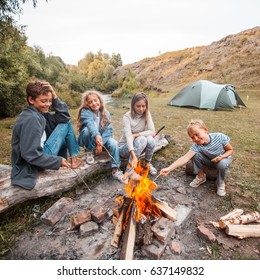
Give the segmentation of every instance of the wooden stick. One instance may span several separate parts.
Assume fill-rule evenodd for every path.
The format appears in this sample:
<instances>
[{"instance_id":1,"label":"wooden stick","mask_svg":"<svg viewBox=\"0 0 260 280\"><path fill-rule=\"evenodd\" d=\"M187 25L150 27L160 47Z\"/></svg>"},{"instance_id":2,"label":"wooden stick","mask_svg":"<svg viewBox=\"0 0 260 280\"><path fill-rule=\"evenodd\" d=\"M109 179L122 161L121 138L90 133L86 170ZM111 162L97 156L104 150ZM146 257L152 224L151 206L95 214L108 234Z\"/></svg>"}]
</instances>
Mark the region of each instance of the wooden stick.
<instances>
[{"instance_id":1,"label":"wooden stick","mask_svg":"<svg viewBox=\"0 0 260 280\"><path fill-rule=\"evenodd\" d=\"M260 237L260 225L227 225L225 230L226 234L237 237L239 239L241 239L251 237Z\"/></svg>"},{"instance_id":2,"label":"wooden stick","mask_svg":"<svg viewBox=\"0 0 260 280\"><path fill-rule=\"evenodd\" d=\"M134 202L132 206L131 213L126 230L124 234L124 238L121 252L120 257L121 260L132 260L133 258L135 241L136 233L136 222L134 216L134 215L136 208Z\"/></svg>"}]
</instances>

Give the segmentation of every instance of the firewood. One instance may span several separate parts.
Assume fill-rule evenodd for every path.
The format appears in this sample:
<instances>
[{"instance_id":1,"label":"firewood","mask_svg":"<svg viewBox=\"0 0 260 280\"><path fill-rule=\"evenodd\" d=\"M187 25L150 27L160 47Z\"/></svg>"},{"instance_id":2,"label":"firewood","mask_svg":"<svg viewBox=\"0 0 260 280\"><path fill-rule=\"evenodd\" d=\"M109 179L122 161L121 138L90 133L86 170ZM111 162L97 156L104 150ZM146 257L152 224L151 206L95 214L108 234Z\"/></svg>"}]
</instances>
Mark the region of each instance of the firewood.
<instances>
[{"instance_id":1,"label":"firewood","mask_svg":"<svg viewBox=\"0 0 260 280\"><path fill-rule=\"evenodd\" d=\"M132 206L131 213L129 218L127 227L124 233L124 238L120 256L121 261L122 260L132 260L133 258L135 241L136 233L136 221L134 217L134 212L135 214L136 208L134 204Z\"/></svg>"},{"instance_id":2,"label":"firewood","mask_svg":"<svg viewBox=\"0 0 260 280\"><path fill-rule=\"evenodd\" d=\"M117 248L119 247L119 243L122 232L123 226L123 220L124 214L125 214L123 210L122 210L117 221L114 232L113 237L111 241L111 245Z\"/></svg>"},{"instance_id":3,"label":"firewood","mask_svg":"<svg viewBox=\"0 0 260 280\"><path fill-rule=\"evenodd\" d=\"M226 215L221 217L219 220L223 221L228 220L235 217L240 215L243 214L244 211L241 209L235 208L237 209L234 209L229 213Z\"/></svg>"},{"instance_id":4,"label":"firewood","mask_svg":"<svg viewBox=\"0 0 260 280\"><path fill-rule=\"evenodd\" d=\"M137 223L136 243L137 244L141 244L148 245L152 243L152 241L153 233L151 229L152 225L151 225L150 221L147 220L143 223Z\"/></svg>"},{"instance_id":5,"label":"firewood","mask_svg":"<svg viewBox=\"0 0 260 280\"><path fill-rule=\"evenodd\" d=\"M227 225L225 230L226 234L237 237L239 239L241 239L251 237L260 237L260 225Z\"/></svg>"},{"instance_id":6,"label":"firewood","mask_svg":"<svg viewBox=\"0 0 260 280\"><path fill-rule=\"evenodd\" d=\"M252 222L256 222L259 221L260 223L260 216L259 212L255 211L250 213L249 213L245 215L239 215L235 217L231 218L227 220L219 220L219 227L223 229L227 227L225 226L232 224L230 225L247 224Z\"/></svg>"},{"instance_id":7,"label":"firewood","mask_svg":"<svg viewBox=\"0 0 260 280\"><path fill-rule=\"evenodd\" d=\"M127 210L129 206L131 200L127 198L126 198L124 202L120 213L118 219L117 217L117 222L115 228L112 240L111 241L111 245L117 248L119 247L119 244L123 229L124 220L126 215Z\"/></svg>"},{"instance_id":8,"label":"firewood","mask_svg":"<svg viewBox=\"0 0 260 280\"><path fill-rule=\"evenodd\" d=\"M162 201L157 198L156 198L153 196L152 198L154 202L155 202L157 206L161 211L164 217L168 218L169 219L174 222L177 220L177 212L173 209L170 207L169 207L167 203Z\"/></svg>"}]
</instances>

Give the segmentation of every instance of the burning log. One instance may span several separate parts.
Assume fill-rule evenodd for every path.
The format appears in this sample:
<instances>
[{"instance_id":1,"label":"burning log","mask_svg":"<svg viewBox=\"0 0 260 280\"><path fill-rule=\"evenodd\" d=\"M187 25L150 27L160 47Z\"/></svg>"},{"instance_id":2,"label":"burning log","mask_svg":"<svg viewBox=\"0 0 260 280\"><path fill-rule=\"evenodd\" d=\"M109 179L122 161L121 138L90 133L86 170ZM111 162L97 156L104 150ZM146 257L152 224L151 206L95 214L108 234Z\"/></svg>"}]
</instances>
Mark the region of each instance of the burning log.
<instances>
[{"instance_id":1,"label":"burning log","mask_svg":"<svg viewBox=\"0 0 260 280\"><path fill-rule=\"evenodd\" d=\"M123 206L119 215L116 226L115 227L113 238L111 242L111 245L117 248L119 247L119 242L122 234L123 228L124 220L126 216L126 213L130 203L130 199L125 199L124 202Z\"/></svg>"},{"instance_id":2,"label":"burning log","mask_svg":"<svg viewBox=\"0 0 260 280\"><path fill-rule=\"evenodd\" d=\"M144 223L137 223L137 227L136 242L137 244L141 244L148 245L152 243L153 234L152 227L151 223L146 222Z\"/></svg>"},{"instance_id":3,"label":"burning log","mask_svg":"<svg viewBox=\"0 0 260 280\"><path fill-rule=\"evenodd\" d=\"M159 209L160 209L163 214L163 216L164 216L174 222L177 220L177 212L173 209L170 207L169 207L167 203L162 201L157 198L156 199L153 195L153 200L156 204Z\"/></svg>"},{"instance_id":4,"label":"burning log","mask_svg":"<svg viewBox=\"0 0 260 280\"><path fill-rule=\"evenodd\" d=\"M232 225L247 224L253 222L260 222L260 216L259 212L255 211L250 213L249 213L245 215L241 215L235 216L231 218L224 220L219 219L219 227L223 229L227 227L227 225Z\"/></svg>"},{"instance_id":5,"label":"burning log","mask_svg":"<svg viewBox=\"0 0 260 280\"><path fill-rule=\"evenodd\" d=\"M251 237L260 237L260 225L231 225L231 224L226 226L226 231L225 229L226 234L237 237L239 239L241 239Z\"/></svg>"},{"instance_id":6,"label":"burning log","mask_svg":"<svg viewBox=\"0 0 260 280\"><path fill-rule=\"evenodd\" d=\"M121 252L120 257L121 260L132 260L133 258L135 241L136 233L136 221L134 217L134 214L136 210L134 203L131 208L131 214L129 218L128 223L126 230L124 234L124 238Z\"/></svg>"}]
</instances>

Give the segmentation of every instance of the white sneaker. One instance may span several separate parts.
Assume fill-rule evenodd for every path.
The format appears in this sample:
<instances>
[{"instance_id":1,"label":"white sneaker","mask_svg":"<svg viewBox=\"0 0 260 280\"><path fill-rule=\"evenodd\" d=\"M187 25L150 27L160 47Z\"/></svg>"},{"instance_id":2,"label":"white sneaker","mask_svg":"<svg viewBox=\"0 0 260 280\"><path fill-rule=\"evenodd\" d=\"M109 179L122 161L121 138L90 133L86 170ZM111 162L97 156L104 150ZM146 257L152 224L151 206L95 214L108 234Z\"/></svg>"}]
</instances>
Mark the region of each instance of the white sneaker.
<instances>
[{"instance_id":1,"label":"white sneaker","mask_svg":"<svg viewBox=\"0 0 260 280\"><path fill-rule=\"evenodd\" d=\"M226 195L226 191L225 184L224 181L221 185L220 183L220 186L217 187L217 195L221 196L222 197Z\"/></svg>"},{"instance_id":2,"label":"white sneaker","mask_svg":"<svg viewBox=\"0 0 260 280\"><path fill-rule=\"evenodd\" d=\"M157 175L157 169L151 164L150 163L149 173L154 176Z\"/></svg>"},{"instance_id":3,"label":"white sneaker","mask_svg":"<svg viewBox=\"0 0 260 280\"><path fill-rule=\"evenodd\" d=\"M205 182L206 182L206 175L204 174L205 175L201 178L198 177L198 174L195 178L190 184L191 187L196 188Z\"/></svg>"},{"instance_id":4,"label":"white sneaker","mask_svg":"<svg viewBox=\"0 0 260 280\"><path fill-rule=\"evenodd\" d=\"M122 171L119 169L116 170L116 171L112 173L112 177L122 183L127 184L128 182L129 181L124 179L124 175Z\"/></svg>"}]
</instances>

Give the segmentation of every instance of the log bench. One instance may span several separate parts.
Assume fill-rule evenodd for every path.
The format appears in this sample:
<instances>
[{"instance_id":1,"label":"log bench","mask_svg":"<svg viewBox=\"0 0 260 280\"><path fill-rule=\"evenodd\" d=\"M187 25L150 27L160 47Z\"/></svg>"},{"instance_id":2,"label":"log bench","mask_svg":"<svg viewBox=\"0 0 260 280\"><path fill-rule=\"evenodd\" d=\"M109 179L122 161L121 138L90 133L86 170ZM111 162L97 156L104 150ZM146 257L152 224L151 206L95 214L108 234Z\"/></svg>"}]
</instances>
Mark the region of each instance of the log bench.
<instances>
[{"instance_id":1,"label":"log bench","mask_svg":"<svg viewBox=\"0 0 260 280\"><path fill-rule=\"evenodd\" d=\"M95 156L95 163L90 165L85 162L77 169L71 169L61 168L58 170L46 170L39 173L36 186L31 190L27 190L20 187L11 185L10 172L11 174L11 166L0 164L0 213L4 212L13 206L28 200L34 199L46 196L49 197L54 196L55 194L67 191L81 182L85 177L101 171L105 171L111 169L111 159L105 151L100 154L101 155ZM163 137L159 135L155 138L156 142L155 152L156 152L169 144L170 137Z\"/></svg>"}]
</instances>

